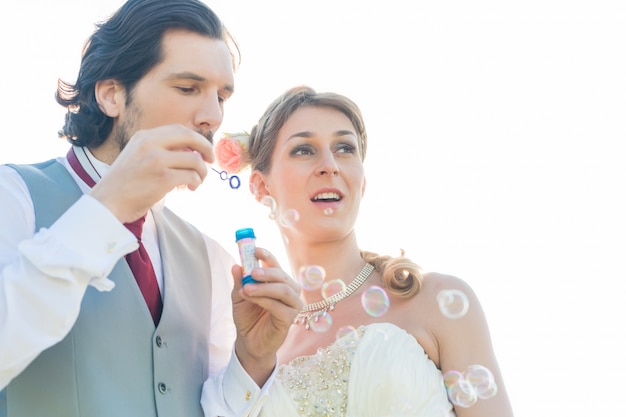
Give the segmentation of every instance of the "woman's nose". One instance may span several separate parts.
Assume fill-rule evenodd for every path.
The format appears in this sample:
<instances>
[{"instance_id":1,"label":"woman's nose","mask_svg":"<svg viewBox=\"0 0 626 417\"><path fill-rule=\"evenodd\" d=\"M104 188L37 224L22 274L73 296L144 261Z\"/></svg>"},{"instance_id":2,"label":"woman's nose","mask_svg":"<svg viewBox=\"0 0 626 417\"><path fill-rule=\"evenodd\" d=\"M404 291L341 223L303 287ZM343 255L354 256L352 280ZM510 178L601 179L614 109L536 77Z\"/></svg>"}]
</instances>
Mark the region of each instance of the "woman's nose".
<instances>
[{"instance_id":1,"label":"woman's nose","mask_svg":"<svg viewBox=\"0 0 626 417\"><path fill-rule=\"evenodd\" d=\"M332 152L325 152L320 160L320 164L317 170L318 175L332 175L330 176L338 175L339 171L339 167Z\"/></svg>"}]
</instances>

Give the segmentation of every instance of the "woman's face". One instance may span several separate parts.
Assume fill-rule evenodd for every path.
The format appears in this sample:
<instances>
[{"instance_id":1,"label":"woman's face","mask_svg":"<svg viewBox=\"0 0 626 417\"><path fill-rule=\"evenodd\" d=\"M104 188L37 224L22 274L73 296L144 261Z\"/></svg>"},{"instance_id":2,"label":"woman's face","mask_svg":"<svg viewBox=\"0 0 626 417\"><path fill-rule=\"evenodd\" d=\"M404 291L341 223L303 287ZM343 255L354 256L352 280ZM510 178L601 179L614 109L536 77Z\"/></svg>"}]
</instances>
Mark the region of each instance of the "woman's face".
<instances>
[{"instance_id":1,"label":"woman's face","mask_svg":"<svg viewBox=\"0 0 626 417\"><path fill-rule=\"evenodd\" d=\"M327 241L341 238L352 232L365 186L364 168L358 146L359 140L354 127L346 115L334 108L306 106L295 111L287 120L279 132L272 158L271 168L268 174L255 173L263 178L259 191L263 194L270 194L277 202L277 220L281 223L281 216L287 216L287 225L280 225L284 232L296 232L304 238ZM292 222L294 210L298 215L297 222Z\"/></svg>"}]
</instances>

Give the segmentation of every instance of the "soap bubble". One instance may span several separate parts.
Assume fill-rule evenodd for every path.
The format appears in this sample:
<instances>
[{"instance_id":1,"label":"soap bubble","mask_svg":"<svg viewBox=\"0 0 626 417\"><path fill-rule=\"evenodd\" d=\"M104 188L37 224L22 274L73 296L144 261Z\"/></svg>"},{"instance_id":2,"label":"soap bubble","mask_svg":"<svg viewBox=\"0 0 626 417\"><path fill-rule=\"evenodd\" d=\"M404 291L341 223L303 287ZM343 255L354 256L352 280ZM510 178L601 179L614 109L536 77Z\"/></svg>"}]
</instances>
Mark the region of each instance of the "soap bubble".
<instances>
[{"instance_id":1,"label":"soap bubble","mask_svg":"<svg viewBox=\"0 0 626 417\"><path fill-rule=\"evenodd\" d=\"M328 331L332 325L332 317L327 311L321 311L316 313L311 316L308 322L310 329L314 331L319 333Z\"/></svg>"},{"instance_id":2,"label":"soap bubble","mask_svg":"<svg viewBox=\"0 0 626 417\"><path fill-rule=\"evenodd\" d=\"M472 385L464 378L463 374L454 370L450 370L444 376L444 383L446 387L449 400L454 405L466 408L475 404L478 398L477 394Z\"/></svg>"},{"instance_id":3,"label":"soap bubble","mask_svg":"<svg viewBox=\"0 0 626 417\"><path fill-rule=\"evenodd\" d=\"M266 195L261 198L261 203L266 206L270 208L270 212L268 216L273 221L276 217L276 209L277 205L276 201L273 197L269 195Z\"/></svg>"},{"instance_id":4,"label":"soap bubble","mask_svg":"<svg viewBox=\"0 0 626 417\"><path fill-rule=\"evenodd\" d=\"M300 267L299 273L299 279L301 287L306 290L314 290L320 288L320 287L324 281L326 274L325 270L322 266L314 265Z\"/></svg>"},{"instance_id":5,"label":"soap bubble","mask_svg":"<svg viewBox=\"0 0 626 417\"><path fill-rule=\"evenodd\" d=\"M338 329L336 333L336 338L337 340L341 339L345 337L348 339L350 339L358 337L358 333L356 329L352 326L348 325L349 326L344 326Z\"/></svg>"},{"instance_id":6,"label":"soap bubble","mask_svg":"<svg viewBox=\"0 0 626 417\"><path fill-rule=\"evenodd\" d=\"M281 215L279 219L279 222L282 226L291 228L295 226L297 222L300 218L299 212L294 209L290 209L281 214Z\"/></svg>"},{"instance_id":7,"label":"soap bubble","mask_svg":"<svg viewBox=\"0 0 626 417\"><path fill-rule=\"evenodd\" d=\"M390 301L388 296L384 289L378 286L372 286L361 294L361 302L364 309L368 315L375 317L379 317L385 314L388 310L390 306Z\"/></svg>"},{"instance_id":8,"label":"soap bubble","mask_svg":"<svg viewBox=\"0 0 626 417\"><path fill-rule=\"evenodd\" d=\"M467 312L469 308L469 302L467 296L461 291L454 289L450 290L443 290L438 293L437 298L440 310L443 315L451 319L457 319L464 316Z\"/></svg>"},{"instance_id":9,"label":"soap bubble","mask_svg":"<svg viewBox=\"0 0 626 417\"><path fill-rule=\"evenodd\" d=\"M495 379L491 371L487 368L481 365L470 365L463 374L465 379L472 385L479 398L486 399L490 398L496 395L497 391L497 386L495 382Z\"/></svg>"},{"instance_id":10,"label":"soap bubble","mask_svg":"<svg viewBox=\"0 0 626 417\"><path fill-rule=\"evenodd\" d=\"M327 282L322 285L322 298L327 299L333 295L343 291L346 289L346 284L341 279L337 279Z\"/></svg>"}]
</instances>

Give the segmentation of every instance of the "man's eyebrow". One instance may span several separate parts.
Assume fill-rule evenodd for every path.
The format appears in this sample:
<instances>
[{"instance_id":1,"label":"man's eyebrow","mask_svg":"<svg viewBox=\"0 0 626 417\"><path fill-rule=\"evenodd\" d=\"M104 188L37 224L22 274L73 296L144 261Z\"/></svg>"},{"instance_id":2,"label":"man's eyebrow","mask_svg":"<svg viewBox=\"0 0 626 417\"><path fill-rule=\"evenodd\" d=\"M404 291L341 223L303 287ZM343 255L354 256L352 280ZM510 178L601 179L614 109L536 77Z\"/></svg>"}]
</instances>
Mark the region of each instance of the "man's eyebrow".
<instances>
[{"instance_id":1,"label":"man's eyebrow","mask_svg":"<svg viewBox=\"0 0 626 417\"><path fill-rule=\"evenodd\" d=\"M179 72L171 73L164 78L167 80L191 80L199 82L207 82L208 80L204 77L192 72L185 71L183 72ZM225 85L221 89L230 93L234 93L234 86L230 84Z\"/></svg>"},{"instance_id":2,"label":"man's eyebrow","mask_svg":"<svg viewBox=\"0 0 626 417\"><path fill-rule=\"evenodd\" d=\"M208 81L203 77L195 73L191 72L177 72L175 73L171 73L165 78L168 80L185 79L203 82Z\"/></svg>"}]
</instances>

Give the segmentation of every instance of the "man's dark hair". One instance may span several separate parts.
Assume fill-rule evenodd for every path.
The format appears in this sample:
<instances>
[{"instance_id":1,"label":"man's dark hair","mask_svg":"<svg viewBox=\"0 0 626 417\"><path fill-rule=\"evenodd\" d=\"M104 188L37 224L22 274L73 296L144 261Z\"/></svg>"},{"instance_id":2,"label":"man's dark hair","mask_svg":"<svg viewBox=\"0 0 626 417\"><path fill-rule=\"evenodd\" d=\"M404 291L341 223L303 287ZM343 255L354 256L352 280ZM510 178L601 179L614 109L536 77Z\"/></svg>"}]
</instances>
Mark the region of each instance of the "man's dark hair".
<instances>
[{"instance_id":1,"label":"man's dark hair","mask_svg":"<svg viewBox=\"0 0 626 417\"><path fill-rule=\"evenodd\" d=\"M199 0L129 0L107 20L96 25L96 30L85 44L78 76L74 85L59 79L56 95L56 101L68 109L63 127L59 132L59 137L65 138L74 145L96 147L104 142L110 133L113 125L113 119L102 112L95 98L95 85L99 80L114 79L125 87L129 101L135 84L156 65L162 61L162 40L165 32L174 29L183 29L226 42L230 50L234 69L239 61L239 51L236 43L215 13Z\"/></svg>"}]
</instances>

